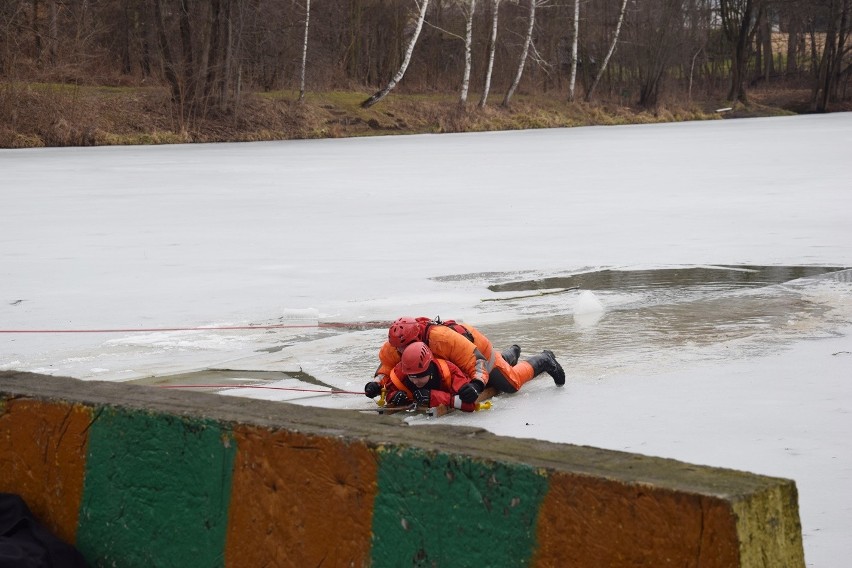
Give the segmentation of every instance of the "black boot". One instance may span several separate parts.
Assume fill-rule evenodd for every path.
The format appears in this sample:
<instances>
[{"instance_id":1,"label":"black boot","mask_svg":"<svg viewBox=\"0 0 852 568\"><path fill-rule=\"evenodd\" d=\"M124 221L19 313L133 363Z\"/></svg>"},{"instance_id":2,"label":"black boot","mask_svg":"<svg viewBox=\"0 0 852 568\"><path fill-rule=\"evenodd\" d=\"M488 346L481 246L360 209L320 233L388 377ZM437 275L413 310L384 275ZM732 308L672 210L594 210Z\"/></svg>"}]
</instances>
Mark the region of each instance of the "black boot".
<instances>
[{"instance_id":1,"label":"black boot","mask_svg":"<svg viewBox=\"0 0 852 568\"><path fill-rule=\"evenodd\" d=\"M544 350L541 354L528 358L527 361L533 368L535 375L545 372L549 373L557 386L561 386L565 384L565 373L563 369L556 359L552 351L548 350Z\"/></svg>"},{"instance_id":2,"label":"black boot","mask_svg":"<svg viewBox=\"0 0 852 568\"><path fill-rule=\"evenodd\" d=\"M517 364L521 351L521 348L517 344L513 344L512 346L503 350L501 354L503 358L509 365L514 366Z\"/></svg>"}]
</instances>

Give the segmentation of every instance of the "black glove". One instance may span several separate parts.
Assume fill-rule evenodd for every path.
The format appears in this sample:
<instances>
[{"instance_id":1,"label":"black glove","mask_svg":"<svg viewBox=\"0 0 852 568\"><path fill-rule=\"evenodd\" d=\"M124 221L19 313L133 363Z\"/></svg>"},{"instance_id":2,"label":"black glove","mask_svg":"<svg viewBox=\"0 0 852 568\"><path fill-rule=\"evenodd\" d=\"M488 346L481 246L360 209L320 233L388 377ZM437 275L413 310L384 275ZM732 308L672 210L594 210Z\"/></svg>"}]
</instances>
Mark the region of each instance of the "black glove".
<instances>
[{"instance_id":1,"label":"black glove","mask_svg":"<svg viewBox=\"0 0 852 568\"><path fill-rule=\"evenodd\" d=\"M404 391L396 391L388 401L388 403L394 406L401 406L410 404L410 401L407 395Z\"/></svg>"},{"instance_id":2,"label":"black glove","mask_svg":"<svg viewBox=\"0 0 852 568\"><path fill-rule=\"evenodd\" d=\"M465 403L474 403L477 399L481 391L479 387L478 381L471 381L461 387L458 392L459 398Z\"/></svg>"},{"instance_id":3,"label":"black glove","mask_svg":"<svg viewBox=\"0 0 852 568\"><path fill-rule=\"evenodd\" d=\"M413 394L414 398L418 405L423 406L430 406L431 394L431 390L426 388L422 388L414 391Z\"/></svg>"},{"instance_id":4,"label":"black glove","mask_svg":"<svg viewBox=\"0 0 852 568\"><path fill-rule=\"evenodd\" d=\"M370 398L374 398L380 394L382 389L380 384L374 381L370 381L365 385L364 390L365 395Z\"/></svg>"}]
</instances>

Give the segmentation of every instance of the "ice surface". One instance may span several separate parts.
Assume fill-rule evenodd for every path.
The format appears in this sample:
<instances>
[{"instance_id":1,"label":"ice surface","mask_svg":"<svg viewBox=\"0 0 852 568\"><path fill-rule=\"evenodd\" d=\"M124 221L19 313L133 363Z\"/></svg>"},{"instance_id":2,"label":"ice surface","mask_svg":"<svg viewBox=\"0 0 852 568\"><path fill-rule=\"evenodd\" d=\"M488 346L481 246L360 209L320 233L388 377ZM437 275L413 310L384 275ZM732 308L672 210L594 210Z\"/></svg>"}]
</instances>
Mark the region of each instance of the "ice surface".
<instances>
[{"instance_id":1,"label":"ice surface","mask_svg":"<svg viewBox=\"0 0 852 568\"><path fill-rule=\"evenodd\" d=\"M4 215L0 230L0 367L99 380L137 380L155 384L162 376L233 369L233 380L251 372L302 371L318 380L283 378L263 384L360 391L376 367L376 352L386 333L380 324L402 315L437 315L475 323L501 348L517 341L527 355L550 347L566 369L569 382L559 390L543 375L515 395L496 398L492 411L441 418L448 423L475 424L501 434L613 448L793 478L799 486L807 565L827 568L843 565L852 554L852 380L852 294L849 271L802 277L788 267L849 267L852 263L852 195L849 168L852 114L477 134L205 145L18 150L0 150L0 175ZM359 395L232 388L227 394L364 410L374 403ZM499 284L540 281L543 289L579 274L594 278L577 291L509 300L518 293L492 291ZM573 308L590 286L604 308L587 321ZM296 315L331 326L290 325ZM783 276L774 279L755 267L769 267ZM767 279L742 284L747 275Z\"/></svg>"}]
</instances>

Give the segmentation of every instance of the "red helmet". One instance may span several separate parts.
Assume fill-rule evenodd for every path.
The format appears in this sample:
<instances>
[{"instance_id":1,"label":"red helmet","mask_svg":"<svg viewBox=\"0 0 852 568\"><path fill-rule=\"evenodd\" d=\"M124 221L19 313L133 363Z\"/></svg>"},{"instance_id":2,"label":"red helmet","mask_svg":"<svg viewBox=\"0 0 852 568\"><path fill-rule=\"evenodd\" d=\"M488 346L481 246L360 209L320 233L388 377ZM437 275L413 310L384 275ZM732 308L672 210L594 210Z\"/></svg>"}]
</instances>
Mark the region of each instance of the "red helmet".
<instances>
[{"instance_id":1,"label":"red helmet","mask_svg":"<svg viewBox=\"0 0 852 568\"><path fill-rule=\"evenodd\" d=\"M420 327L416 319L412 317L401 317L394 322L389 329L388 336L388 341L395 349L399 350L420 339Z\"/></svg>"},{"instance_id":2,"label":"red helmet","mask_svg":"<svg viewBox=\"0 0 852 568\"><path fill-rule=\"evenodd\" d=\"M417 341L408 345L402 353L401 362L401 370L406 375L422 375L428 370L433 360L433 355L430 349L425 343Z\"/></svg>"}]
</instances>

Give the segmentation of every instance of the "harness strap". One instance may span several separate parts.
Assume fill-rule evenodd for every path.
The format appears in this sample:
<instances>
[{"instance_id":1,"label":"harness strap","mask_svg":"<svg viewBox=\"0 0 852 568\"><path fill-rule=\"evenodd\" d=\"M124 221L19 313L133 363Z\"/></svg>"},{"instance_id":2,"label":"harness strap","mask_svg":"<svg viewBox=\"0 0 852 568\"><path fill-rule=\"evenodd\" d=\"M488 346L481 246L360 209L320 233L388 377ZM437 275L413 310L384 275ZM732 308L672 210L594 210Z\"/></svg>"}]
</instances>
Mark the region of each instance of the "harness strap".
<instances>
[{"instance_id":1,"label":"harness strap","mask_svg":"<svg viewBox=\"0 0 852 568\"><path fill-rule=\"evenodd\" d=\"M433 359L437 366L440 375L441 383L447 392L452 392L452 376L447 361L440 359ZM410 388L406 385L402 378L398 376L396 372L392 371L390 375L391 380L398 390L405 392L408 395L409 399L413 399L413 393Z\"/></svg>"},{"instance_id":2,"label":"harness strap","mask_svg":"<svg viewBox=\"0 0 852 568\"><path fill-rule=\"evenodd\" d=\"M413 399L413 394L411 390L407 387L400 377L398 377L394 369L392 370L390 376L391 380L398 390L405 392L408 396L409 399Z\"/></svg>"},{"instance_id":3,"label":"harness strap","mask_svg":"<svg viewBox=\"0 0 852 568\"><path fill-rule=\"evenodd\" d=\"M429 325L441 325L449 328L463 336L473 343L475 342L473 334L463 325L451 319L451 320L442 321L439 316L427 324L427 330Z\"/></svg>"}]
</instances>

